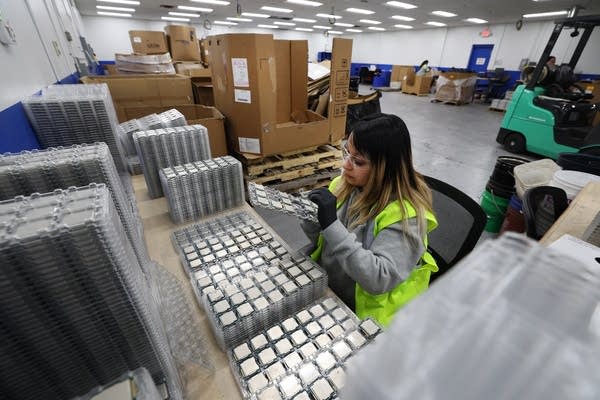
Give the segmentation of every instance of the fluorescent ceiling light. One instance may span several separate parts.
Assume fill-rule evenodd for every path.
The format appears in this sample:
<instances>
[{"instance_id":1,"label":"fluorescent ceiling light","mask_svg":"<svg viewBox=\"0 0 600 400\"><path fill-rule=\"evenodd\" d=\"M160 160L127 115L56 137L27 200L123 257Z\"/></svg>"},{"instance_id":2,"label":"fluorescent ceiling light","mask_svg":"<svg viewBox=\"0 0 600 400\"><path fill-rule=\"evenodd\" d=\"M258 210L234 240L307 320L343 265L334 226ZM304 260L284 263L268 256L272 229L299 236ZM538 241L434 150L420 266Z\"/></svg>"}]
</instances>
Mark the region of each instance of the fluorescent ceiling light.
<instances>
[{"instance_id":1,"label":"fluorescent ceiling light","mask_svg":"<svg viewBox=\"0 0 600 400\"><path fill-rule=\"evenodd\" d=\"M397 24L393 26L397 27L395 28L408 29L413 29L413 26L409 25Z\"/></svg>"},{"instance_id":2,"label":"fluorescent ceiling light","mask_svg":"<svg viewBox=\"0 0 600 400\"><path fill-rule=\"evenodd\" d=\"M355 25L347 23L336 22L336 23L333 24L337 26L348 27L352 27Z\"/></svg>"},{"instance_id":3,"label":"fluorescent ceiling light","mask_svg":"<svg viewBox=\"0 0 600 400\"><path fill-rule=\"evenodd\" d=\"M337 19L341 19L342 17L337 15L329 14L320 13L315 15L318 17L327 18Z\"/></svg>"},{"instance_id":4,"label":"fluorescent ceiling light","mask_svg":"<svg viewBox=\"0 0 600 400\"><path fill-rule=\"evenodd\" d=\"M304 5L308 6L317 7L322 5L324 4L316 1L304 0L287 0L288 4L289 3Z\"/></svg>"},{"instance_id":5,"label":"fluorescent ceiling light","mask_svg":"<svg viewBox=\"0 0 600 400\"><path fill-rule=\"evenodd\" d=\"M360 19L359 22L362 22L366 24L370 24L377 25L382 24L380 23L382 22L373 20L365 19Z\"/></svg>"},{"instance_id":6,"label":"fluorescent ceiling light","mask_svg":"<svg viewBox=\"0 0 600 400\"><path fill-rule=\"evenodd\" d=\"M439 16L448 18L457 16L458 15L450 12L442 11L437 10L439 11L432 11L431 14Z\"/></svg>"},{"instance_id":7,"label":"fluorescent ceiling light","mask_svg":"<svg viewBox=\"0 0 600 400\"><path fill-rule=\"evenodd\" d=\"M442 27L447 25L444 23L433 21L429 21L424 23L431 26Z\"/></svg>"},{"instance_id":8,"label":"fluorescent ceiling light","mask_svg":"<svg viewBox=\"0 0 600 400\"><path fill-rule=\"evenodd\" d=\"M161 18L162 20L173 21L188 22L191 20L188 18L170 17L166 16L162 16Z\"/></svg>"},{"instance_id":9,"label":"fluorescent ceiling light","mask_svg":"<svg viewBox=\"0 0 600 400\"><path fill-rule=\"evenodd\" d=\"M385 31L385 28L377 27L368 27L368 29L372 30L381 31Z\"/></svg>"},{"instance_id":10,"label":"fluorescent ceiling light","mask_svg":"<svg viewBox=\"0 0 600 400\"><path fill-rule=\"evenodd\" d=\"M213 9L209 8L196 7L188 6L178 6L177 8L181 10L193 11L200 12L209 13L213 11Z\"/></svg>"},{"instance_id":11,"label":"fluorescent ceiling light","mask_svg":"<svg viewBox=\"0 0 600 400\"><path fill-rule=\"evenodd\" d=\"M467 18L466 21L469 22L479 24L487 23L488 21L483 19L477 18Z\"/></svg>"},{"instance_id":12,"label":"fluorescent ceiling light","mask_svg":"<svg viewBox=\"0 0 600 400\"><path fill-rule=\"evenodd\" d=\"M102 10L118 11L123 12L135 12L135 9L133 8L116 7L108 6L98 6L97 4L96 8Z\"/></svg>"},{"instance_id":13,"label":"fluorescent ceiling light","mask_svg":"<svg viewBox=\"0 0 600 400\"><path fill-rule=\"evenodd\" d=\"M132 14L127 13L123 13L109 12L98 11L97 14L106 16L125 17L132 17Z\"/></svg>"},{"instance_id":14,"label":"fluorescent ceiling light","mask_svg":"<svg viewBox=\"0 0 600 400\"><path fill-rule=\"evenodd\" d=\"M214 24L218 25L222 25L235 26L239 24L235 22L227 21L215 20L217 21L213 21Z\"/></svg>"},{"instance_id":15,"label":"fluorescent ceiling light","mask_svg":"<svg viewBox=\"0 0 600 400\"><path fill-rule=\"evenodd\" d=\"M263 10L276 12L285 13L290 13L294 11L291 9L275 7L267 6L262 6L261 9Z\"/></svg>"},{"instance_id":16,"label":"fluorescent ceiling light","mask_svg":"<svg viewBox=\"0 0 600 400\"><path fill-rule=\"evenodd\" d=\"M415 18L403 16L397 15L395 15L390 18L403 21L414 21L415 19Z\"/></svg>"},{"instance_id":17,"label":"fluorescent ceiling light","mask_svg":"<svg viewBox=\"0 0 600 400\"><path fill-rule=\"evenodd\" d=\"M312 32L314 30L310 28L302 28L298 27L294 29L298 31Z\"/></svg>"},{"instance_id":18,"label":"fluorescent ceiling light","mask_svg":"<svg viewBox=\"0 0 600 400\"><path fill-rule=\"evenodd\" d=\"M293 18L292 20L297 22L314 23L317 21L313 19L299 18Z\"/></svg>"},{"instance_id":19,"label":"fluorescent ceiling light","mask_svg":"<svg viewBox=\"0 0 600 400\"><path fill-rule=\"evenodd\" d=\"M297 24L289 22L283 22L277 21L272 23L276 25L287 26L294 26Z\"/></svg>"},{"instance_id":20,"label":"fluorescent ceiling light","mask_svg":"<svg viewBox=\"0 0 600 400\"><path fill-rule=\"evenodd\" d=\"M230 17L225 18L230 21L243 22L252 22L252 19L246 18Z\"/></svg>"},{"instance_id":21,"label":"fluorescent ceiling light","mask_svg":"<svg viewBox=\"0 0 600 400\"><path fill-rule=\"evenodd\" d=\"M397 7L405 9L410 9L417 8L417 6L412 4L396 1L389 1L385 3L390 6Z\"/></svg>"},{"instance_id":22,"label":"fluorescent ceiling light","mask_svg":"<svg viewBox=\"0 0 600 400\"><path fill-rule=\"evenodd\" d=\"M340 31L330 30L328 31L327 32L327 33L332 34L342 34L344 33Z\"/></svg>"},{"instance_id":23,"label":"fluorescent ceiling light","mask_svg":"<svg viewBox=\"0 0 600 400\"><path fill-rule=\"evenodd\" d=\"M278 29L279 27L276 25L258 24L260 25L256 25L260 28L274 29Z\"/></svg>"},{"instance_id":24,"label":"fluorescent ceiling light","mask_svg":"<svg viewBox=\"0 0 600 400\"><path fill-rule=\"evenodd\" d=\"M259 18L269 18L270 16L266 14L255 13L243 12L241 15L243 16Z\"/></svg>"},{"instance_id":25,"label":"fluorescent ceiling light","mask_svg":"<svg viewBox=\"0 0 600 400\"><path fill-rule=\"evenodd\" d=\"M113 3L117 4L134 5L140 5L140 1L128 0L97 0L100 2Z\"/></svg>"},{"instance_id":26,"label":"fluorescent ceiling light","mask_svg":"<svg viewBox=\"0 0 600 400\"><path fill-rule=\"evenodd\" d=\"M346 29L347 32L362 33L362 30L358 29Z\"/></svg>"},{"instance_id":27,"label":"fluorescent ceiling light","mask_svg":"<svg viewBox=\"0 0 600 400\"><path fill-rule=\"evenodd\" d=\"M523 18L534 18L538 17L555 16L563 15L567 14L567 13L566 9L565 11L545 12L541 13L525 14L524 13Z\"/></svg>"},{"instance_id":28,"label":"fluorescent ceiling light","mask_svg":"<svg viewBox=\"0 0 600 400\"><path fill-rule=\"evenodd\" d=\"M376 13L373 11L364 9L356 8L347 8L345 11L358 14L370 15Z\"/></svg>"},{"instance_id":29,"label":"fluorescent ceiling light","mask_svg":"<svg viewBox=\"0 0 600 400\"><path fill-rule=\"evenodd\" d=\"M328 30L332 27L319 25L314 25L313 28L319 29L323 29Z\"/></svg>"},{"instance_id":30,"label":"fluorescent ceiling light","mask_svg":"<svg viewBox=\"0 0 600 400\"><path fill-rule=\"evenodd\" d=\"M200 17L200 14L185 13L173 12L169 12L169 15L176 16L187 17L191 17L195 18Z\"/></svg>"},{"instance_id":31,"label":"fluorescent ceiling light","mask_svg":"<svg viewBox=\"0 0 600 400\"><path fill-rule=\"evenodd\" d=\"M221 5L226 6L224 5L229 5L230 3L229 1L215 0L190 0L190 1L199 3L212 4L217 5Z\"/></svg>"}]
</instances>

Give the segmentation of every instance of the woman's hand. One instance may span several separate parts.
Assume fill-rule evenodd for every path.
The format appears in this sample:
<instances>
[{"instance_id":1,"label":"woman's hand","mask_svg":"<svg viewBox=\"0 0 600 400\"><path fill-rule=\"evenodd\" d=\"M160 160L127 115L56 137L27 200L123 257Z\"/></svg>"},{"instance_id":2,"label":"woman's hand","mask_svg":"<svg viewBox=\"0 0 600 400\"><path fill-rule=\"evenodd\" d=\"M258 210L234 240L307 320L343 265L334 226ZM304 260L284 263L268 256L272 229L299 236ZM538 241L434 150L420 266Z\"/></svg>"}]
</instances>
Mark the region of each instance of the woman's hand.
<instances>
[{"instance_id":1,"label":"woman's hand","mask_svg":"<svg viewBox=\"0 0 600 400\"><path fill-rule=\"evenodd\" d=\"M322 230L326 229L330 225L337 220L336 198L327 188L319 188L311 191L308 196L309 199L318 205L318 220Z\"/></svg>"}]
</instances>

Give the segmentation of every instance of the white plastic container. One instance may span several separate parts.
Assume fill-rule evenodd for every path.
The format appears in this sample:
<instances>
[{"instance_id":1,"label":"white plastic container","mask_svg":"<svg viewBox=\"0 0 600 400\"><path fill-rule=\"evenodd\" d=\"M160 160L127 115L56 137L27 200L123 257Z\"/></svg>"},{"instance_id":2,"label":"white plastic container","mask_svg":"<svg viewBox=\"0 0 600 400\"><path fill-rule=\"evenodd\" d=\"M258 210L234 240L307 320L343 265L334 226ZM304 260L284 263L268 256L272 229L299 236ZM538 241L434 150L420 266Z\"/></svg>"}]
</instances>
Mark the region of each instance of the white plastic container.
<instances>
[{"instance_id":1,"label":"white plastic container","mask_svg":"<svg viewBox=\"0 0 600 400\"><path fill-rule=\"evenodd\" d=\"M600 182L600 176L578 171L564 170L560 170L555 172L549 184L551 186L562 188L566 192L568 200L573 200L580 190L590 182Z\"/></svg>"},{"instance_id":2,"label":"white plastic container","mask_svg":"<svg viewBox=\"0 0 600 400\"><path fill-rule=\"evenodd\" d=\"M561 170L560 166L550 159L543 159L515 166L514 168L515 186L518 197L522 199L525 191L534 187L548 185L553 176L556 171Z\"/></svg>"}]
</instances>

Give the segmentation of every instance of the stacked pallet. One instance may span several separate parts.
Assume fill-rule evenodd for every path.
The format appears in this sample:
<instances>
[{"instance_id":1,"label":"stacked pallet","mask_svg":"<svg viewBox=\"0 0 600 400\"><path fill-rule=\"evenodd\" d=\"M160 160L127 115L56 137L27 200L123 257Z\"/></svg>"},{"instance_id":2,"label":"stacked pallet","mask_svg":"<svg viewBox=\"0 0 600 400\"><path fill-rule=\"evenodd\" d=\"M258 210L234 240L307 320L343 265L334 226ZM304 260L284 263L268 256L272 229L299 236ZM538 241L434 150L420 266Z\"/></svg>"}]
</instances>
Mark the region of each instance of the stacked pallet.
<instances>
[{"instance_id":1,"label":"stacked pallet","mask_svg":"<svg viewBox=\"0 0 600 400\"><path fill-rule=\"evenodd\" d=\"M244 181L268 186L286 192L295 192L309 190L319 187L327 186L332 179L340 174L340 169L343 162L340 143L336 145L327 145L315 146L295 151L264 157L256 156L249 154L237 154L244 168Z\"/></svg>"}]
</instances>

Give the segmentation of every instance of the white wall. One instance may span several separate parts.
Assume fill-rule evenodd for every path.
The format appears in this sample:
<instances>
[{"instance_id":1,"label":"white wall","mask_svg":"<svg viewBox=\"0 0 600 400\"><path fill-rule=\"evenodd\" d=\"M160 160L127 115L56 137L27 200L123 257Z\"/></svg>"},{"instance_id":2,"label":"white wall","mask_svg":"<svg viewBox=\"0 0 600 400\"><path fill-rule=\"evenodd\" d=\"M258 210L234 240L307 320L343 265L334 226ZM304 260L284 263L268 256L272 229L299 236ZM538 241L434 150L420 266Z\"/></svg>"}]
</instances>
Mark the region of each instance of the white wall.
<instances>
[{"instance_id":1,"label":"white wall","mask_svg":"<svg viewBox=\"0 0 600 400\"><path fill-rule=\"evenodd\" d=\"M164 31L166 23L162 21L152 21L136 19L129 19L110 17L88 16L82 16L82 21L88 41L93 48L99 61L114 60L114 53L132 53L128 30L151 30ZM196 29L199 38L226 33L272 33L275 39L303 39L308 41L309 51L309 59L316 60L318 51L331 51L331 40L319 33L309 33L285 30L255 29L243 29L214 25L210 31L198 24L192 24Z\"/></svg>"},{"instance_id":2,"label":"white wall","mask_svg":"<svg viewBox=\"0 0 600 400\"><path fill-rule=\"evenodd\" d=\"M24 1L0 0L0 11L3 17L14 30L16 37L16 43L11 45L0 45L0 111L35 93L42 88L66 77L75 72L75 65L71 56L78 54L76 46L72 46L65 40L64 30L75 31L71 22L62 20L69 7L69 12L77 12L68 5L68 0L30 0ZM77 33L72 32L75 40L79 41ZM62 16L58 15L60 6Z\"/></svg>"}]
</instances>

